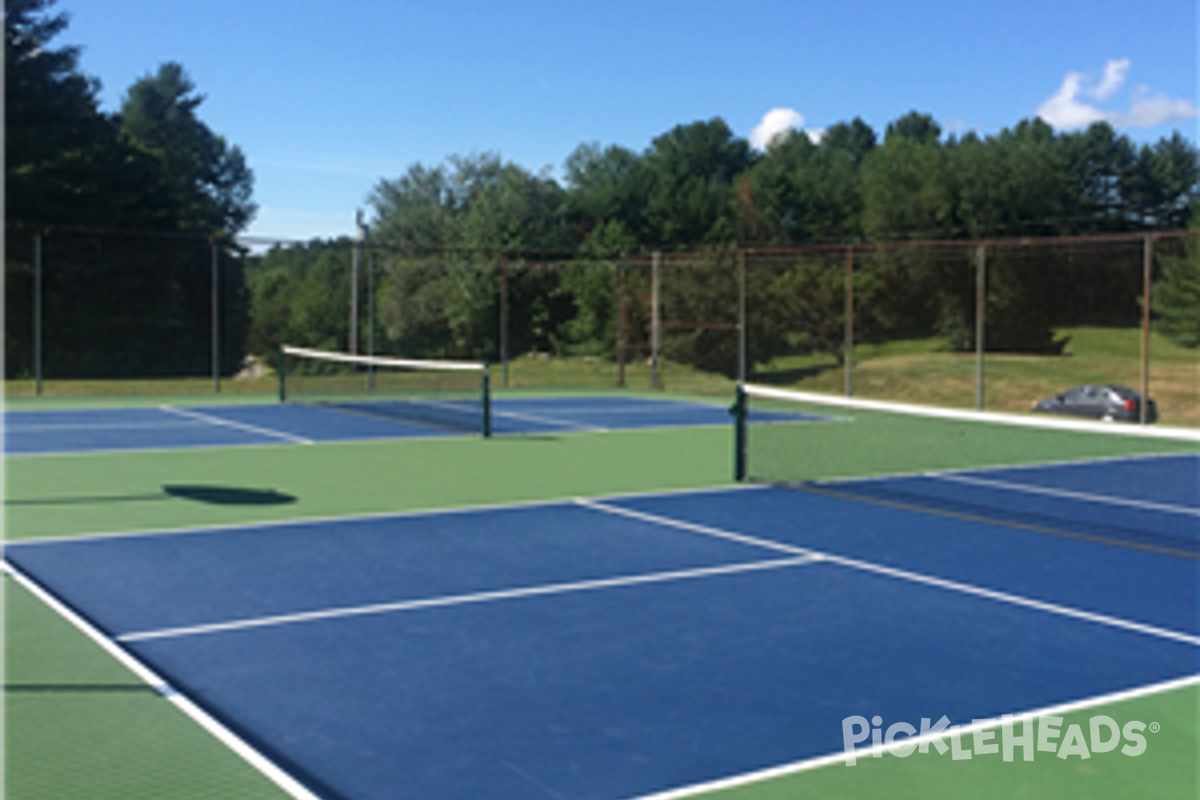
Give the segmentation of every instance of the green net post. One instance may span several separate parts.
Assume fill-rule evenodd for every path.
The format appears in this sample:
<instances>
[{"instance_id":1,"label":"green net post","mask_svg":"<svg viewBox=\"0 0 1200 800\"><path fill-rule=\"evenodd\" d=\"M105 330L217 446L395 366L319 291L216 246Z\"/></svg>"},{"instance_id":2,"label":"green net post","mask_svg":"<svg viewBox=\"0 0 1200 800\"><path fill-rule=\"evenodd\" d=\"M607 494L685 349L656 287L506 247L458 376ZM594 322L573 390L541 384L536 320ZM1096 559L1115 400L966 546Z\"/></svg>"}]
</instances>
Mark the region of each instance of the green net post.
<instances>
[{"instance_id":1,"label":"green net post","mask_svg":"<svg viewBox=\"0 0 1200 800\"><path fill-rule=\"evenodd\" d=\"M746 394L743 384L739 383L736 390L735 402L730 411L734 418L735 435L734 474L735 481L742 482L746 480L746 445L747 407Z\"/></svg>"},{"instance_id":2,"label":"green net post","mask_svg":"<svg viewBox=\"0 0 1200 800\"><path fill-rule=\"evenodd\" d=\"M482 418L483 436L488 439L491 435L491 403L490 386L489 367L485 364L482 373Z\"/></svg>"},{"instance_id":3,"label":"green net post","mask_svg":"<svg viewBox=\"0 0 1200 800\"><path fill-rule=\"evenodd\" d=\"M282 403L286 402L286 356L281 348L278 355L277 373L278 379L279 401Z\"/></svg>"}]
</instances>

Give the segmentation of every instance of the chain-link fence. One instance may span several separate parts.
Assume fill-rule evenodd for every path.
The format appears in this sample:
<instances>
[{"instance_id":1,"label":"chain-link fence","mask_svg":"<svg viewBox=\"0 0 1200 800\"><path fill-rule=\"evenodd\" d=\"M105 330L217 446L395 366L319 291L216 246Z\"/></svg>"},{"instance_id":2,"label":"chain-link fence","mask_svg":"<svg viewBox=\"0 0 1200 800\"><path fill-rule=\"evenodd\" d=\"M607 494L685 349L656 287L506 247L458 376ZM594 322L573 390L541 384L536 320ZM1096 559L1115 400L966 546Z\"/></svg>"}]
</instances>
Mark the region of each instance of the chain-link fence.
<instances>
[{"instance_id":1,"label":"chain-link fence","mask_svg":"<svg viewBox=\"0 0 1200 800\"><path fill-rule=\"evenodd\" d=\"M5 378L31 380L37 393L48 380L123 379L195 376L211 377L215 386L242 367L250 308L244 277L243 251L228 240L102 231L9 228L6 237L5 286Z\"/></svg>"},{"instance_id":2,"label":"chain-link fence","mask_svg":"<svg viewBox=\"0 0 1200 800\"><path fill-rule=\"evenodd\" d=\"M251 359L270 367L282 344L410 358L464 358L492 362L498 388L621 387L728 392L734 380L955 407L1026 411L1034 401L1077 384L1112 383L1152 392L1165 419L1199 425L1195 347L1200 344L1200 239L1189 232L1045 239L864 244L768 250L734 249L592 258L571 254L399 248L380 242L331 241L238 243L197 237L9 228L6 267L6 377L34 380L208 376L215 387Z\"/></svg>"}]
</instances>

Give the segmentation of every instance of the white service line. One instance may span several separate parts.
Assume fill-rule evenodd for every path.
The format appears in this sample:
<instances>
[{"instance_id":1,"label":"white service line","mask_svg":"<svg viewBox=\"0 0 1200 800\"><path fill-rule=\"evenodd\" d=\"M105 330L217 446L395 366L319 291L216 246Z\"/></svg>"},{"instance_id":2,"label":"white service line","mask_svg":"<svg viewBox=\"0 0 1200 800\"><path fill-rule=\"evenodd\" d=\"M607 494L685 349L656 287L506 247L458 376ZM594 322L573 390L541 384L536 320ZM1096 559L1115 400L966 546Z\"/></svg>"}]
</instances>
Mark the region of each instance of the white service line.
<instances>
[{"instance_id":1,"label":"white service line","mask_svg":"<svg viewBox=\"0 0 1200 800\"><path fill-rule=\"evenodd\" d=\"M819 551L808 550L657 515L634 511L593 501L581 501L581 505L603 512L632 518L665 526L758 545L781 552L810 554L824 562L872 573L1070 618L1200 647L1200 636L1131 621L972 585Z\"/></svg>"},{"instance_id":2,"label":"white service line","mask_svg":"<svg viewBox=\"0 0 1200 800\"><path fill-rule=\"evenodd\" d=\"M960 736L983 730L996 728L1007 722L1014 725L1045 717L1064 717L1070 714L1200 685L1200 675L1193 675L1150 685L1019 713L997 719L972 721L970 725L954 725L940 732L904 738L892 746L917 745L946 739L956 732ZM843 750L838 752L742 774L638 797L632 800L682 800L734 788L813 770L846 763L847 754ZM889 751L890 745L855 748L855 758L871 757Z\"/></svg>"},{"instance_id":3,"label":"white service line","mask_svg":"<svg viewBox=\"0 0 1200 800\"><path fill-rule=\"evenodd\" d=\"M950 473L933 473L925 476L939 480L1019 492L1044 495L1060 499L1082 500L1095 503L1129 507L1143 510L1190 516L1200 517L1200 508L1164 504L1089 493L973 477Z\"/></svg>"},{"instance_id":4,"label":"white service line","mask_svg":"<svg viewBox=\"0 0 1200 800\"><path fill-rule=\"evenodd\" d=\"M241 423L202 413L166 405L160 405L159 409L165 412L196 420L202 421L214 425L223 426L246 431L299 444L314 444L314 440L253 425Z\"/></svg>"},{"instance_id":5,"label":"white service line","mask_svg":"<svg viewBox=\"0 0 1200 800\"><path fill-rule=\"evenodd\" d=\"M676 581L798 566L818 560L810 555L803 557L750 562L712 567L634 575L432 598L357 606L235 620L224 622L127 633L115 638L121 642L132 642L189 636L367 615L375 615L506 600Z\"/></svg>"},{"instance_id":6,"label":"white service line","mask_svg":"<svg viewBox=\"0 0 1200 800\"><path fill-rule=\"evenodd\" d=\"M606 432L610 430L606 427L558 419L541 415L528 414L523 412L505 411L499 410L493 406L492 417L501 417L556 426L573 428L581 432Z\"/></svg>"},{"instance_id":7,"label":"white service line","mask_svg":"<svg viewBox=\"0 0 1200 800\"><path fill-rule=\"evenodd\" d=\"M80 631L141 680L251 766L296 800L321 800L316 795L257 750L173 687L160 676L81 617L34 581L6 561L0 561L3 573L11 577L61 617Z\"/></svg>"}]
</instances>

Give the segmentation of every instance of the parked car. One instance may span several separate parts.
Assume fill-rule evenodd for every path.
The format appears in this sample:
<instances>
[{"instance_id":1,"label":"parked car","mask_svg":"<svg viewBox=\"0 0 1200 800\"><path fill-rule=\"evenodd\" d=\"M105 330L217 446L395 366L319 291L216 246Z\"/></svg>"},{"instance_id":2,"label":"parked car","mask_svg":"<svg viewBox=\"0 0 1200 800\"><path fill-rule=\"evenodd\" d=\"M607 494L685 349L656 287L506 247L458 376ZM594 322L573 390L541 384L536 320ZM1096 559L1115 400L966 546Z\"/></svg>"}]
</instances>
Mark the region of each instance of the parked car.
<instances>
[{"instance_id":1,"label":"parked car","mask_svg":"<svg viewBox=\"0 0 1200 800\"><path fill-rule=\"evenodd\" d=\"M1110 385L1085 385L1072 388L1055 397L1036 402L1032 410L1038 412L1062 414L1109 421L1140 422L1142 397L1129 387ZM1154 422L1157 418L1156 403L1148 397L1146 422Z\"/></svg>"}]
</instances>

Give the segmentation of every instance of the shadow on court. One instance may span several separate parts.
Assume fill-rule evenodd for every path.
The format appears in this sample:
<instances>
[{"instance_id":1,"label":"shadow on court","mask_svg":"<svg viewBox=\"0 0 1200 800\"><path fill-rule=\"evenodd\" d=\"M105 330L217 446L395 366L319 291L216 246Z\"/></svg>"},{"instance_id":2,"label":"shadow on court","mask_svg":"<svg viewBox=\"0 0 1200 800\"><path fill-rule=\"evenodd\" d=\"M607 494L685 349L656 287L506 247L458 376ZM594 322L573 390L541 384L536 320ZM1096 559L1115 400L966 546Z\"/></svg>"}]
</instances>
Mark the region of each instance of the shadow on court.
<instances>
[{"instance_id":1,"label":"shadow on court","mask_svg":"<svg viewBox=\"0 0 1200 800\"><path fill-rule=\"evenodd\" d=\"M4 505L9 506L58 506L115 503L158 502L174 499L181 499L213 505L269 506L290 504L298 501L295 496L272 489L256 489L211 485L168 485L163 486L161 492L141 494L115 495L93 495L70 497L19 499L6 499Z\"/></svg>"},{"instance_id":2,"label":"shadow on court","mask_svg":"<svg viewBox=\"0 0 1200 800\"><path fill-rule=\"evenodd\" d=\"M236 487L205 485L168 485L163 486L164 493L169 496L214 505L251 505L258 506L291 504L298 500L295 496L272 489L251 489Z\"/></svg>"}]
</instances>

